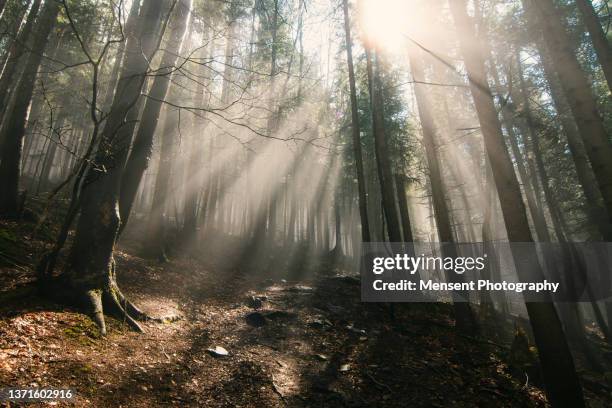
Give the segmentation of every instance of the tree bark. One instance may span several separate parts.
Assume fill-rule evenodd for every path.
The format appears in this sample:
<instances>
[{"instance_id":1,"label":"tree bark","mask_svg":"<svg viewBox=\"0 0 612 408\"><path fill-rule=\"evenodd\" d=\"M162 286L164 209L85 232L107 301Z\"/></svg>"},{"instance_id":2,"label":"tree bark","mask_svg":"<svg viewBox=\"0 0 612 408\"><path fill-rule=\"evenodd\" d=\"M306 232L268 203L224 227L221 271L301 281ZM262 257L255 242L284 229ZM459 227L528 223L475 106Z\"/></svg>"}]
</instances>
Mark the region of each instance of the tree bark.
<instances>
[{"instance_id":1,"label":"tree bark","mask_svg":"<svg viewBox=\"0 0 612 408\"><path fill-rule=\"evenodd\" d=\"M387 226L389 242L402 242L402 239L396 203L395 184L393 178L389 153L388 144L385 133L384 116L384 102L382 84L382 80L380 74L381 67L379 54L372 55L372 51L366 46L368 79L370 90L370 104L371 104L374 141L377 169L381 190L383 211Z\"/></svg>"},{"instance_id":2,"label":"tree bark","mask_svg":"<svg viewBox=\"0 0 612 408\"><path fill-rule=\"evenodd\" d=\"M0 172L0 215L14 217L18 215L19 209L19 196L18 189L26 118L34 87L37 73L51 31L55 23L59 10L59 3L50 1L45 4L37 21L37 28L32 41L33 47L26 61L23 74L15 90L15 96L7 110L0 140L4 140L4 146L1 153Z\"/></svg>"},{"instance_id":3,"label":"tree bark","mask_svg":"<svg viewBox=\"0 0 612 408\"><path fill-rule=\"evenodd\" d=\"M586 150L573 117L555 70L554 65L546 48L540 41L536 40L544 72L548 83L548 87L563 129L581 187L585 200L589 221L599 232L604 241L612 242L612 225L609 221L600 191L597 186L597 182L587 155Z\"/></svg>"},{"instance_id":4,"label":"tree bark","mask_svg":"<svg viewBox=\"0 0 612 408\"><path fill-rule=\"evenodd\" d=\"M596 12L594 8L591 0L575 0L577 6L581 13L598 58L608 85L608 89L612 91L612 51Z\"/></svg>"},{"instance_id":5,"label":"tree bark","mask_svg":"<svg viewBox=\"0 0 612 408\"><path fill-rule=\"evenodd\" d=\"M14 15L10 22L8 20L9 18L8 13L8 9L2 14L2 18L0 20L0 24L3 24L7 28L6 32L0 33L0 39L7 38L13 39L8 41L11 45L17 37L20 29L22 21L28 9L30 0L20 6L18 12ZM0 55L0 73L3 70L10 54L11 47L10 45L3 49Z\"/></svg>"},{"instance_id":6,"label":"tree bark","mask_svg":"<svg viewBox=\"0 0 612 408\"><path fill-rule=\"evenodd\" d=\"M4 69L0 78L0 116L1 118L4 114L10 99L11 94L11 88L18 79L14 77L17 71L20 64L21 58L30 45L39 49L41 45L34 41L30 44L29 40L33 30L38 12L41 4L41 0L34 0L24 26L18 35L17 39L12 42ZM37 30L44 30L44 27L41 27L42 20L36 21ZM30 69L29 64L25 68L26 70ZM37 35L36 39L40 38ZM34 48L31 50L34 52Z\"/></svg>"},{"instance_id":7,"label":"tree bark","mask_svg":"<svg viewBox=\"0 0 612 408\"><path fill-rule=\"evenodd\" d=\"M186 24L191 4L190 0L180 0L175 8L173 17L170 22L172 28L170 32L168 42L165 46L166 50L163 54L159 69L156 73L155 79L148 93L149 97L146 100L140 122L125 169L125 175L122 179L120 194L120 214L122 222L120 233L126 225L130 215L138 189L145 171L148 167L152 155L154 135L157 127L160 111L170 83L171 74L174 70L178 57L176 50L181 50L181 41L186 29Z\"/></svg>"},{"instance_id":8,"label":"tree bark","mask_svg":"<svg viewBox=\"0 0 612 408\"><path fill-rule=\"evenodd\" d=\"M83 302L90 307L91 312L103 336L106 332L103 307L120 315L136 330L142 330L133 317L143 316L133 305L127 303L116 284L113 252L118 231L121 221L119 213L119 191L133 131L133 123L129 122L130 111L134 110L141 93L149 67L149 61L154 57L157 47L163 4L164 0L147 0L141 11L136 38L130 38L126 47L126 56L114 99L105 125L100 136L100 147L95 156L93 168L87 173L82 194L81 211L67 268L66 277L73 293L79 294Z\"/></svg>"},{"instance_id":9,"label":"tree bark","mask_svg":"<svg viewBox=\"0 0 612 408\"><path fill-rule=\"evenodd\" d=\"M115 92L119 75L125 55L125 50L127 39L121 42L115 56L115 60L108 81L104 98L100 107L103 111L107 111L111 106ZM124 33L129 37L133 35L139 17L138 15L141 1L137 0L134 0L131 6L129 15L124 28Z\"/></svg>"},{"instance_id":10,"label":"tree bark","mask_svg":"<svg viewBox=\"0 0 612 408\"><path fill-rule=\"evenodd\" d=\"M449 4L458 32L461 51L463 55L471 90L484 139L487 153L492 166L493 176L500 200L502 212L510 242L533 242L519 185L510 159L505 147L500 123L487 80L485 66L473 24L467 13L465 0L451 0ZM543 296L540 303L527 302L526 307L531 323L542 366L547 393L551 405L561 407L585 407L582 390L568 345L558 315L549 296ZM525 272L522 268L516 268L520 278L526 279ZM535 271L536 275L528 278L538 280L544 276L539 268L539 274ZM521 260L515 255L515 265L521 265ZM529 259L538 259L535 251Z\"/></svg>"},{"instance_id":11,"label":"tree bark","mask_svg":"<svg viewBox=\"0 0 612 408\"><path fill-rule=\"evenodd\" d=\"M351 129L354 159L355 159L355 168L358 185L358 197L360 213L362 242L370 242L370 236L367 207L367 197L363 164L363 159L360 134L359 115L357 100L355 78L352 50L352 44L350 24L348 4L348 0L343 0L344 20L347 59L350 93L351 115Z\"/></svg>"},{"instance_id":12,"label":"tree bark","mask_svg":"<svg viewBox=\"0 0 612 408\"><path fill-rule=\"evenodd\" d=\"M612 224L612 159L612 146L600 115L588 81L572 49L568 45L572 43L561 22L561 18L552 0L522 0L530 26L534 28L534 32L540 29L551 56L565 96L572 112L582 139L600 190L602 195L607 213L608 224Z\"/></svg>"},{"instance_id":13,"label":"tree bark","mask_svg":"<svg viewBox=\"0 0 612 408\"><path fill-rule=\"evenodd\" d=\"M453 236L450 217L443 186L439 157L436 148L436 127L432 116L429 102L424 85L425 79L423 64L420 55L416 54L420 51L413 45L408 52L411 72L415 85L414 89L417 103L423 138L427 159L434 211L438 235L443 257L457 257L456 240ZM464 299L458 300L453 293L454 300L453 304L458 331L469 333L476 331L476 321L468 302L469 298L467 293L456 293ZM447 275L447 279L452 282L462 282L463 278L452 270Z\"/></svg>"}]
</instances>

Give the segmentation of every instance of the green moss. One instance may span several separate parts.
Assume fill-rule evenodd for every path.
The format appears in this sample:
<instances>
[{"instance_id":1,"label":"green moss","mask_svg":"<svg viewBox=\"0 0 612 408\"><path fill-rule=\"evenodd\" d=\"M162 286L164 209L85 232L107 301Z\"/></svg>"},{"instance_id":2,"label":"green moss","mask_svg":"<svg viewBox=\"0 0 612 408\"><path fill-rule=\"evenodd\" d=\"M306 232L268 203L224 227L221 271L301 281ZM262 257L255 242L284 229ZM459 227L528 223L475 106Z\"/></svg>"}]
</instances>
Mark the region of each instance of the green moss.
<instances>
[{"instance_id":1,"label":"green moss","mask_svg":"<svg viewBox=\"0 0 612 408\"><path fill-rule=\"evenodd\" d=\"M75 340L81 344L87 346L95 344L95 340L101 339L100 333L98 328L94 322L87 318L83 317L77 323L66 328L63 331L66 336Z\"/></svg>"},{"instance_id":2,"label":"green moss","mask_svg":"<svg viewBox=\"0 0 612 408\"><path fill-rule=\"evenodd\" d=\"M12 231L5 229L0 229L0 244L4 241L15 243L17 242L17 238L13 231Z\"/></svg>"}]
</instances>

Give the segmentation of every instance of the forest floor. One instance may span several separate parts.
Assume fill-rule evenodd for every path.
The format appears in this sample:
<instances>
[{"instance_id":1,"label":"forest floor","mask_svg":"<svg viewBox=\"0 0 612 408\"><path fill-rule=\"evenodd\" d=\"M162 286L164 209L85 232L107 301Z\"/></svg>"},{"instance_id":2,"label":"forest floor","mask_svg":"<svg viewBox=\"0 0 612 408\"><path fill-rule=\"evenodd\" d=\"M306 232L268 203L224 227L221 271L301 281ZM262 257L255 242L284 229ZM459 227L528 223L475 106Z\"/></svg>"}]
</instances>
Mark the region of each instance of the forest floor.
<instances>
[{"instance_id":1,"label":"forest floor","mask_svg":"<svg viewBox=\"0 0 612 408\"><path fill-rule=\"evenodd\" d=\"M361 303L359 280L334 270L300 281L272 279L245 271L220 271L189 256L177 257L164 264L138 257L132 249L120 248L117 253L119 284L134 302L154 316L183 316L172 323L144 323L145 334L134 333L121 321L108 318L109 334L103 339L90 319L78 311L36 296L32 286L35 256L47 243L44 238L21 239L27 235L20 224L0 223L0 342L0 386L70 387L76 391L76 399L70 403L47 403L57 405L112 407L198 406L203 407L347 407L546 406L544 391L525 380L511 376L507 364L508 345L456 335L448 304L414 304L397 306L392 320L387 305ZM591 407L604 407L610 390L604 385L587 391ZM209 350L221 346L230 354L221 357Z\"/></svg>"}]
</instances>

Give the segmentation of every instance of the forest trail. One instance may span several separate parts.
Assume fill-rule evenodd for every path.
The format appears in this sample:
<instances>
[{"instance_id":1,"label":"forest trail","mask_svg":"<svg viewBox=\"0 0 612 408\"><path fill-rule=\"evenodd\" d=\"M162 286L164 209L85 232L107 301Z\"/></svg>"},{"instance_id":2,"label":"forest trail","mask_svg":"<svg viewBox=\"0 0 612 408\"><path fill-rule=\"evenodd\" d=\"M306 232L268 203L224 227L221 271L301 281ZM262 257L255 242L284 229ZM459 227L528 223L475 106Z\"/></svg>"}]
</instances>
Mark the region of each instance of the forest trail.
<instances>
[{"instance_id":1,"label":"forest trail","mask_svg":"<svg viewBox=\"0 0 612 408\"><path fill-rule=\"evenodd\" d=\"M109 318L109 335L103 340L92 321L78 312L33 296L23 297L28 279L27 269L3 268L3 276L20 276L21 285L4 292L0 313L0 384L73 387L78 392L77 406L97 406L151 407L158 406L250 407L339 407L474 406L474 400L481 406L544 406L545 397L541 390L510 377L502 356L506 349L456 335L448 305L400 305L392 322L387 305L360 303L358 279L331 273L306 281L271 280L242 273L232 274L207 268L191 258L179 257L165 264L140 258L122 250L116 254L120 284L136 303L155 316L182 315L182 320L162 324L146 322L144 335L132 332L120 321ZM220 346L229 352L228 356L216 357L206 350Z\"/></svg>"}]
</instances>

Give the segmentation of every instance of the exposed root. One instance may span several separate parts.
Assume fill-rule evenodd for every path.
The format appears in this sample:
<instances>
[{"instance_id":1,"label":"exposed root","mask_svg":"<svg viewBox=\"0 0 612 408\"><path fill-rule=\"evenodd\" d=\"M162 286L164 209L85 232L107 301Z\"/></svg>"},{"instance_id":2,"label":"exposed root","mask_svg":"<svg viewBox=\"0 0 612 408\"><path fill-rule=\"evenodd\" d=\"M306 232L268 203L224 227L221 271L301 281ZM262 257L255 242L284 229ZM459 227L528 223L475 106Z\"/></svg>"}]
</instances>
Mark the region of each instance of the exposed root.
<instances>
[{"instance_id":1,"label":"exposed root","mask_svg":"<svg viewBox=\"0 0 612 408\"><path fill-rule=\"evenodd\" d=\"M142 322L152 321L161 323L162 319L153 318L141 310L125 297L116 284L112 290L118 301L123 308L125 312L131 316L135 319Z\"/></svg>"},{"instance_id":2,"label":"exposed root","mask_svg":"<svg viewBox=\"0 0 612 408\"><path fill-rule=\"evenodd\" d=\"M134 330L140 333L144 332L143 328L135 319L142 319L142 321L157 321L162 322L162 319L156 319L150 318L144 313L139 311L134 305L128 306L128 302L115 286L110 288L102 289L92 289L85 292L83 296L85 306L94 321L98 327L102 336L105 336L107 332L104 313L111 315L125 322ZM135 313L131 312L135 309Z\"/></svg>"},{"instance_id":3,"label":"exposed root","mask_svg":"<svg viewBox=\"0 0 612 408\"><path fill-rule=\"evenodd\" d=\"M168 323L181 319L181 316L175 316L160 318L155 318L150 316L141 310L130 301L126 297L121 291L118 286L115 279L115 264L113 260L111 266L110 273L106 282L102 287L93 289L81 289L85 305L99 329L102 336L107 334L104 313L111 315L128 324L130 328L140 333L145 331L140 322ZM73 285L73 290L67 292L79 293L78 288L75 292Z\"/></svg>"},{"instance_id":4,"label":"exposed root","mask_svg":"<svg viewBox=\"0 0 612 408\"><path fill-rule=\"evenodd\" d=\"M132 329L143 334L144 330L136 320L127 312L125 308L120 302L114 290L109 290L104 292L104 296L103 298L110 310L115 316L121 319L129 325Z\"/></svg>"},{"instance_id":5,"label":"exposed root","mask_svg":"<svg viewBox=\"0 0 612 408\"><path fill-rule=\"evenodd\" d=\"M101 291L97 290L90 290L86 292L86 300L91 308L92 315L95 322L98 326L100 330L100 334L105 337L106 333L106 329L104 316L103 312L102 297Z\"/></svg>"}]
</instances>

